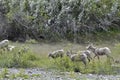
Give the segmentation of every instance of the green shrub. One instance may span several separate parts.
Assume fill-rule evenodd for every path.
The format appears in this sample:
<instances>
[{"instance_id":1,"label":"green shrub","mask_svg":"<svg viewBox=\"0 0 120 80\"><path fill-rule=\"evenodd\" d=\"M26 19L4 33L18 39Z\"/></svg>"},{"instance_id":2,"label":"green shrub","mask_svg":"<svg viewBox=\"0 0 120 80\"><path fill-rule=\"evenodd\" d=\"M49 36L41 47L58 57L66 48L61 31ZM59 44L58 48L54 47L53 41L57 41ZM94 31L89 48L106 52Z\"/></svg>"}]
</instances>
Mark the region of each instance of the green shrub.
<instances>
[{"instance_id":1,"label":"green shrub","mask_svg":"<svg viewBox=\"0 0 120 80\"><path fill-rule=\"evenodd\" d=\"M7 68L4 68L0 74L0 78L9 78L8 73L9 75L9 72Z\"/></svg>"},{"instance_id":2,"label":"green shrub","mask_svg":"<svg viewBox=\"0 0 120 80\"><path fill-rule=\"evenodd\" d=\"M101 61L97 61L99 60L91 61L92 62L88 63L86 67L85 66L82 62L78 61L79 62L72 62L68 57L64 57L62 58L58 58L53 61L54 62L53 66L57 69L64 71L67 71L72 72L70 71L85 73L100 74L112 74L113 72L113 70L111 66L112 64L110 59L108 59Z\"/></svg>"},{"instance_id":3,"label":"green shrub","mask_svg":"<svg viewBox=\"0 0 120 80\"><path fill-rule=\"evenodd\" d=\"M28 79L29 77L29 75L25 74L25 73L24 69L20 69L20 72L16 74L16 77L20 77L24 79Z\"/></svg>"},{"instance_id":4,"label":"green shrub","mask_svg":"<svg viewBox=\"0 0 120 80\"><path fill-rule=\"evenodd\" d=\"M68 57L64 57L62 58L58 58L54 60L54 63L57 68L61 70L65 70L64 71L66 70L69 71L70 70L71 72L72 67L71 66L73 65L71 61Z\"/></svg>"},{"instance_id":5,"label":"green shrub","mask_svg":"<svg viewBox=\"0 0 120 80\"><path fill-rule=\"evenodd\" d=\"M34 55L32 51L29 50L25 52L20 49L23 49L23 46L22 48L20 47L18 48L17 48L14 50L10 52L6 52L8 53L4 52L5 53L1 54L0 59L0 67L22 67L23 68L35 66L33 65L33 61L34 61L38 59L36 55Z\"/></svg>"}]
</instances>

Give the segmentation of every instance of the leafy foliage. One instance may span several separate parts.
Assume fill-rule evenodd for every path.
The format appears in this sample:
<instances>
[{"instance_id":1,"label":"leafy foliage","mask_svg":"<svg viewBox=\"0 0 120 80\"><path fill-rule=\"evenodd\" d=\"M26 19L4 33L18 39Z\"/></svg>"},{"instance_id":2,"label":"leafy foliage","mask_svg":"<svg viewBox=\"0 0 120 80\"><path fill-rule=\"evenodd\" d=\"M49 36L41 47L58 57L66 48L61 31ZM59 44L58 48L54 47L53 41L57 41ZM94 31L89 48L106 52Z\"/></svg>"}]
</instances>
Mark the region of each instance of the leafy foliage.
<instances>
[{"instance_id":1,"label":"leafy foliage","mask_svg":"<svg viewBox=\"0 0 120 80\"><path fill-rule=\"evenodd\" d=\"M109 34L110 31L119 30L120 30L119 25L120 27L120 5L120 1L118 0L71 0L65 0L67 1L61 0L19 0L21 1L15 0L0 0L0 14L5 17L2 17L6 20L2 23L4 24L8 24L10 26L6 28L7 32L3 34L8 34L0 37L6 36L4 37L15 41L17 41L16 40L24 42L26 40L30 39L43 40L56 41L64 39L64 40L68 40L77 42L81 42L85 40L92 39L91 36L97 35L99 38L98 34L103 32L107 32ZM5 32L2 27L1 32ZM0 27L6 26L8 25L3 25ZM1 16L0 19L2 18Z\"/></svg>"}]
</instances>

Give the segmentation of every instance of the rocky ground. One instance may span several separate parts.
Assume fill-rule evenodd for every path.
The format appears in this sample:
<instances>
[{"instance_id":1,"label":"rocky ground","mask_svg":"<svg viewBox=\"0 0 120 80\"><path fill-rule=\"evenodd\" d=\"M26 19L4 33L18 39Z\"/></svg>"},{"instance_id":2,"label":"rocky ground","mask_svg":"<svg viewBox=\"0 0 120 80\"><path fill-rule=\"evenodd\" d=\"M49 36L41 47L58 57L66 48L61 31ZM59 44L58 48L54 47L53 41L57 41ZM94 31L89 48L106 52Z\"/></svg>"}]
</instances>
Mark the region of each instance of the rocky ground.
<instances>
[{"instance_id":1,"label":"rocky ground","mask_svg":"<svg viewBox=\"0 0 120 80\"><path fill-rule=\"evenodd\" d=\"M1 74L1 78L0 80L120 80L120 75L105 75L89 74L85 74L70 72L61 72L52 70L48 70L36 68L32 69L23 69L9 68L8 70L7 68L7 72L5 69L0 69L0 71L2 75ZM13 75L14 73L14 77ZM2 74L3 73L5 74Z\"/></svg>"}]
</instances>

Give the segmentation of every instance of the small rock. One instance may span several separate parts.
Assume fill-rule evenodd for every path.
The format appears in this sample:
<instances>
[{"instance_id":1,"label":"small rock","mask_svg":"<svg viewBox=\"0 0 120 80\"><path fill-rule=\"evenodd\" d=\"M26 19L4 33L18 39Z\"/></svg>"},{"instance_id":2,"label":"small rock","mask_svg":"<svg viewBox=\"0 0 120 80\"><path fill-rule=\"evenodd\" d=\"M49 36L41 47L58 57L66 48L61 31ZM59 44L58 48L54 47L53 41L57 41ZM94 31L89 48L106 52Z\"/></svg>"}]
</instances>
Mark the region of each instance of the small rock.
<instances>
[{"instance_id":1,"label":"small rock","mask_svg":"<svg viewBox=\"0 0 120 80\"><path fill-rule=\"evenodd\" d=\"M32 74L32 71L28 71L28 73Z\"/></svg>"},{"instance_id":2,"label":"small rock","mask_svg":"<svg viewBox=\"0 0 120 80\"><path fill-rule=\"evenodd\" d=\"M92 74L87 74L90 76L92 76Z\"/></svg>"}]
</instances>

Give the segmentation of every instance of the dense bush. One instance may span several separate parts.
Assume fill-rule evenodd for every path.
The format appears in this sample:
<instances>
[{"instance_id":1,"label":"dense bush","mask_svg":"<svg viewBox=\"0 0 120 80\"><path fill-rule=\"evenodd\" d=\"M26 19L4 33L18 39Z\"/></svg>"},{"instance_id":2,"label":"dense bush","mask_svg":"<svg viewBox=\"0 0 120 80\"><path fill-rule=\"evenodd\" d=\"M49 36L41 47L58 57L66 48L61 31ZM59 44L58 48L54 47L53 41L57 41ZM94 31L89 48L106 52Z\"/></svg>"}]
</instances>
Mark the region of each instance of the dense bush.
<instances>
[{"instance_id":1,"label":"dense bush","mask_svg":"<svg viewBox=\"0 0 120 80\"><path fill-rule=\"evenodd\" d=\"M107 31L108 35L110 31L114 31L116 34L116 30L118 30L117 33L120 29L119 27L120 25L120 1L118 0L19 0L21 1L15 0L0 0L0 24L4 24L0 26L0 33L2 33L0 37L0 39L5 38L7 38L15 41L17 40L21 41L25 41L26 39L30 39L30 38L38 40L44 40L57 41L62 39L67 40L78 42L81 42L87 39L94 39L90 37L94 35L102 37L98 34L102 32L106 34ZM5 26L6 26L6 28L2 28ZM9 24L9 28L8 26Z\"/></svg>"}]
</instances>

